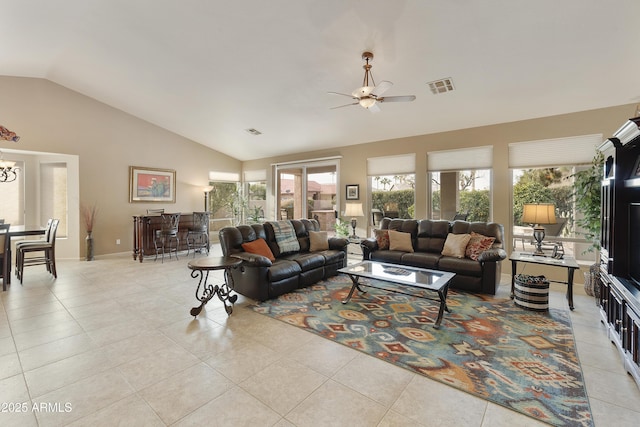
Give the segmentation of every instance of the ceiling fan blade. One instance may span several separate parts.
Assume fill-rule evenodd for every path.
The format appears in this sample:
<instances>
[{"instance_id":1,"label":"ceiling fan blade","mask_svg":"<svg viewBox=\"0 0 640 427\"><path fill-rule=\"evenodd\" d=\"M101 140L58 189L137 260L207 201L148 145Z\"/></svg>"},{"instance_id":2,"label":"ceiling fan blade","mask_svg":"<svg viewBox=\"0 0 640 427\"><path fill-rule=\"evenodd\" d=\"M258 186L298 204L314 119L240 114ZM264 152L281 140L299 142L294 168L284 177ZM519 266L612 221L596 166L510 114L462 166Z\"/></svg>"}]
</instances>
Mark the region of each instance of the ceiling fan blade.
<instances>
[{"instance_id":1,"label":"ceiling fan blade","mask_svg":"<svg viewBox=\"0 0 640 427\"><path fill-rule=\"evenodd\" d=\"M371 94L377 97L381 96L381 95L393 86L393 83L389 81L381 81L371 92Z\"/></svg>"},{"instance_id":2,"label":"ceiling fan blade","mask_svg":"<svg viewBox=\"0 0 640 427\"><path fill-rule=\"evenodd\" d=\"M352 103L339 106L334 107L330 107L330 109L335 109L344 107L348 106L357 105L360 103L358 102L354 102L356 103Z\"/></svg>"},{"instance_id":3,"label":"ceiling fan blade","mask_svg":"<svg viewBox=\"0 0 640 427\"><path fill-rule=\"evenodd\" d=\"M377 101L382 102L408 102L416 100L416 96L412 95L409 96L395 96L379 98L378 97Z\"/></svg>"},{"instance_id":4,"label":"ceiling fan blade","mask_svg":"<svg viewBox=\"0 0 640 427\"><path fill-rule=\"evenodd\" d=\"M378 102L375 102L367 108L370 112L375 113L379 112L380 110L380 106L379 108Z\"/></svg>"},{"instance_id":5,"label":"ceiling fan blade","mask_svg":"<svg viewBox=\"0 0 640 427\"><path fill-rule=\"evenodd\" d=\"M358 98L352 95L342 93L334 92L328 92L328 94L333 94L345 96L356 99L358 99Z\"/></svg>"}]
</instances>

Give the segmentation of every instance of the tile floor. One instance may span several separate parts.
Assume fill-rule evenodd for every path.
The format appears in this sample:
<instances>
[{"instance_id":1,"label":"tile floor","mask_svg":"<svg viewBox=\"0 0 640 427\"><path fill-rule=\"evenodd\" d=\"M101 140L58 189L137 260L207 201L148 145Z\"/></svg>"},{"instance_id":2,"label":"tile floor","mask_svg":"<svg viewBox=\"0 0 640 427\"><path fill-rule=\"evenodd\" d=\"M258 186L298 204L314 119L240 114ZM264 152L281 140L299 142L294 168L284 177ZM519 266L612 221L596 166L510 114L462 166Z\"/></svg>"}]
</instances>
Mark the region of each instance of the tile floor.
<instances>
[{"instance_id":1,"label":"tile floor","mask_svg":"<svg viewBox=\"0 0 640 427\"><path fill-rule=\"evenodd\" d=\"M100 257L95 262L58 261L59 279L53 280L42 267L26 268L23 287L16 280L0 299L0 425L15 426L210 425L237 426L425 426L444 425L491 426L538 425L537 421L259 314L245 307L248 301L241 297L232 316L228 317L219 301L213 299L196 320L188 314L194 304L195 279L191 279L184 255L177 261L135 263L128 254ZM624 370L614 346L607 340L593 300L577 286L572 320L596 426L637 426L640 419L640 391ZM556 307L567 308L560 285L552 285L551 304ZM510 277L503 276L499 296L508 296Z\"/></svg>"}]
</instances>

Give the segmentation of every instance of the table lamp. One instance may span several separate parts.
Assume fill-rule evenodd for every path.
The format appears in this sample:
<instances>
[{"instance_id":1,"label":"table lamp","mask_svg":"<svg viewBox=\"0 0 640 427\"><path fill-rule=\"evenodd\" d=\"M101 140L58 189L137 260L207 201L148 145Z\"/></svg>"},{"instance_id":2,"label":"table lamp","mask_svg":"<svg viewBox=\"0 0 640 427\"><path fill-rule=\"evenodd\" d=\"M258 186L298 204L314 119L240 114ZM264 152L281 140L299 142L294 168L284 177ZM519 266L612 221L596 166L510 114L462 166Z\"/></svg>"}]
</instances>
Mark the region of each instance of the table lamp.
<instances>
[{"instance_id":1,"label":"table lamp","mask_svg":"<svg viewBox=\"0 0 640 427\"><path fill-rule=\"evenodd\" d=\"M544 255L542 248L542 242L545 236L545 229L540 225L545 224L556 224L555 207L553 204L545 203L547 204L524 204L523 209L522 222L531 224L533 228L533 236L536 242L536 249L533 255Z\"/></svg>"},{"instance_id":2,"label":"table lamp","mask_svg":"<svg viewBox=\"0 0 640 427\"><path fill-rule=\"evenodd\" d=\"M357 221L355 217L363 217L364 215L362 203L347 203L344 215L351 218L351 225L353 229L353 235L349 238L359 238L356 234L356 229Z\"/></svg>"}]
</instances>

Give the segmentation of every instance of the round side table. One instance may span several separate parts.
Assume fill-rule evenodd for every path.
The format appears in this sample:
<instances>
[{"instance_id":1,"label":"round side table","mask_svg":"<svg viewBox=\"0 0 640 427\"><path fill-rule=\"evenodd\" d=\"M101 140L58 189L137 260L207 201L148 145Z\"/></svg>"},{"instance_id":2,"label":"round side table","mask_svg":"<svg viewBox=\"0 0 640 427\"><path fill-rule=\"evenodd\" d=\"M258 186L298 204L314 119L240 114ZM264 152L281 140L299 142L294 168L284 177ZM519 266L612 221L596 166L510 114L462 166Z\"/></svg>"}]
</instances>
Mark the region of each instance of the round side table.
<instances>
[{"instance_id":1,"label":"round side table","mask_svg":"<svg viewBox=\"0 0 640 427\"><path fill-rule=\"evenodd\" d=\"M191 277L198 279L198 284L195 295L200 304L199 306L191 308L190 314L195 317L200 313L205 304L212 298L217 295L220 300L223 303L228 316L233 312L233 305L238 298L237 294L231 294L234 286L231 269L236 268L243 262L240 259L231 257L206 257L188 262L188 268L192 270ZM215 286L208 281L209 271L224 270L224 281L221 285L216 284Z\"/></svg>"}]
</instances>

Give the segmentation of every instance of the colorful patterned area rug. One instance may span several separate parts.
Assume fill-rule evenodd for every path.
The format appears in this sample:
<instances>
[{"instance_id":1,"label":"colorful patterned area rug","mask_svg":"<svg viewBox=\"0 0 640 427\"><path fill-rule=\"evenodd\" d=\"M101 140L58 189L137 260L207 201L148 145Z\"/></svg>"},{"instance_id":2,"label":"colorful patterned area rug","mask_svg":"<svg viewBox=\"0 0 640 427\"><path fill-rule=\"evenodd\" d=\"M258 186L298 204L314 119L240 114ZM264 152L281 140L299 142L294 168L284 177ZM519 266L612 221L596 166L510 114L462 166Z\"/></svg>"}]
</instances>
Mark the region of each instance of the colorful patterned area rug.
<instances>
[{"instance_id":1,"label":"colorful patterned area rug","mask_svg":"<svg viewBox=\"0 0 640 427\"><path fill-rule=\"evenodd\" d=\"M366 287L367 294L356 292L348 304L341 304L352 284L347 276L337 276L313 286L290 293L273 300L255 304L251 307L257 312L280 320L469 393L553 425L564 426L592 426L593 422L568 312L552 308L547 312L534 312L519 308L510 299L499 299L489 296L450 291L447 300L451 313L445 313L440 329L432 328L438 312L438 302Z\"/></svg>"}]
</instances>

